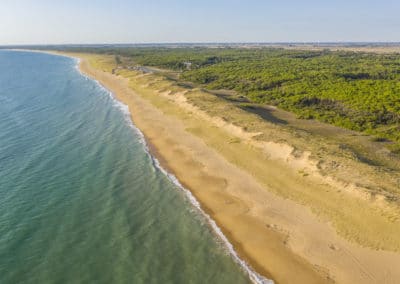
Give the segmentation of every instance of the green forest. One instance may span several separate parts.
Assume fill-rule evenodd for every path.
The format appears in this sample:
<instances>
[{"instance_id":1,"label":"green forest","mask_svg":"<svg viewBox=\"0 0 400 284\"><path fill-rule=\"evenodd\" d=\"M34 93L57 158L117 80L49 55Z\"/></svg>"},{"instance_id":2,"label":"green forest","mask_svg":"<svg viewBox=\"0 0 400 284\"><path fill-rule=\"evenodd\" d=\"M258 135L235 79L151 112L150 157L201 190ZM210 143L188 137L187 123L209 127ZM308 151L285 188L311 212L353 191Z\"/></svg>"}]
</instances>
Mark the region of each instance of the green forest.
<instances>
[{"instance_id":1,"label":"green forest","mask_svg":"<svg viewBox=\"0 0 400 284\"><path fill-rule=\"evenodd\" d=\"M135 64L160 67L179 71L179 80L190 82L207 89L214 90L224 89L233 90L255 103L274 105L297 114L300 118L315 119L350 129L364 132L375 136L377 141L391 140L400 143L400 54L382 54L326 50L314 51L307 51L273 48L162 48L158 48L126 48L102 50L102 52L116 54L122 57L131 59Z\"/></svg>"}]
</instances>

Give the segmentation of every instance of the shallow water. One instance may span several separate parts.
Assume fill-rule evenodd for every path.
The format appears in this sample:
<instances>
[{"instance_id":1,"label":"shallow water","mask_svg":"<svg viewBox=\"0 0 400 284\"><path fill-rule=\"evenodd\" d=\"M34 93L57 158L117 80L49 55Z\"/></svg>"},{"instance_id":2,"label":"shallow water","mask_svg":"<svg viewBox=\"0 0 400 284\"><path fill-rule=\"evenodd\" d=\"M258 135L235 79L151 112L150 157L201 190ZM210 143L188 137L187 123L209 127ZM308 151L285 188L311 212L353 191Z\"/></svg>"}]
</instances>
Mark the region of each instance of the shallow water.
<instances>
[{"instance_id":1,"label":"shallow water","mask_svg":"<svg viewBox=\"0 0 400 284\"><path fill-rule=\"evenodd\" d=\"M194 208L182 190L157 168L148 154L140 134L134 129L124 108L111 97L108 92L94 81L82 76L76 68L76 62L70 58L30 52L0 51L0 283L6 284L11 283L249 283L248 277L231 257L198 210Z\"/></svg>"}]
</instances>

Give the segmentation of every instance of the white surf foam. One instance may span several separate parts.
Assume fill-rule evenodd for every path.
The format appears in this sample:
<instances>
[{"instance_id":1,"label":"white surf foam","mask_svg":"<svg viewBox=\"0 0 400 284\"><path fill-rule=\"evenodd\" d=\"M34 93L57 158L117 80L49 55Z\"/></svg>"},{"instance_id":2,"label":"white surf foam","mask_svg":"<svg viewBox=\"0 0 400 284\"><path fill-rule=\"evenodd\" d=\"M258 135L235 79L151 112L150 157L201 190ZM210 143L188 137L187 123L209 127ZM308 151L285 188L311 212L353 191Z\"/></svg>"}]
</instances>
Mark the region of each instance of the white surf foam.
<instances>
[{"instance_id":1,"label":"white surf foam","mask_svg":"<svg viewBox=\"0 0 400 284\"><path fill-rule=\"evenodd\" d=\"M91 78L82 72L79 68L80 59L75 58L76 62L76 67L80 74L87 79L93 80L105 92L109 95L113 102L113 105L119 109L123 113L125 120L129 126L129 127L133 129L139 138L144 150L152 161L154 167L164 174L172 182L180 189L182 190L192 205L205 219L212 229L212 230L222 242L224 246L235 262L239 264L242 269L249 277L252 282L258 284L273 284L273 281L264 277L253 270L247 262L240 258L233 246L226 237L213 219L202 209L200 204L190 191L183 186L175 176L162 167L158 159L151 155L149 148L144 135L134 124L131 118L131 114L128 106L115 98L114 94L101 84L98 80Z\"/></svg>"},{"instance_id":2,"label":"white surf foam","mask_svg":"<svg viewBox=\"0 0 400 284\"><path fill-rule=\"evenodd\" d=\"M267 279L254 271L246 262L239 257L233 246L226 237L213 219L202 209L200 204L190 191L183 186L175 176L162 167L158 159L151 155L150 151L145 139L144 135L133 123L131 119L131 115L128 106L119 101L114 97L112 93L107 90L102 86L113 99L114 103L114 106L118 107L123 114L128 124L135 132L139 137L145 151L152 161L155 168L159 170L172 182L180 189L183 191L190 202L206 220L211 227L213 231L222 242L225 247L231 256L241 267L247 274L253 283L262 284L270 284L275 283L271 280Z\"/></svg>"}]
</instances>

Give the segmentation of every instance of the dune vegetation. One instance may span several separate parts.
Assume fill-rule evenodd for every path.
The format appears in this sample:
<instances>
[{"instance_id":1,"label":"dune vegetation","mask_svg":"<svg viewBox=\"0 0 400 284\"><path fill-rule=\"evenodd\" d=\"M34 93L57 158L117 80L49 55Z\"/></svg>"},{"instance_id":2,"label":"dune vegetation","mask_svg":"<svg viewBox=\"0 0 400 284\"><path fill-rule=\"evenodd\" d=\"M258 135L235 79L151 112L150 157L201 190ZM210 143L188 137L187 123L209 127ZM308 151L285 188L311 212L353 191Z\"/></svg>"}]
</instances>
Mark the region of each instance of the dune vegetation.
<instances>
[{"instance_id":1,"label":"dune vegetation","mask_svg":"<svg viewBox=\"0 0 400 284\"><path fill-rule=\"evenodd\" d=\"M385 141L389 140L394 142L390 147L393 152L400 152L400 54L381 54L361 52L337 51L326 50L312 51L271 48L246 49L242 48L122 48L120 49L101 49L96 52L117 54L118 61L120 55L130 59L136 64L164 68L176 71L178 80L196 85L209 90L232 90L254 103L269 104L294 113L301 118L318 120L349 129L373 135L377 141Z\"/></svg>"}]
</instances>

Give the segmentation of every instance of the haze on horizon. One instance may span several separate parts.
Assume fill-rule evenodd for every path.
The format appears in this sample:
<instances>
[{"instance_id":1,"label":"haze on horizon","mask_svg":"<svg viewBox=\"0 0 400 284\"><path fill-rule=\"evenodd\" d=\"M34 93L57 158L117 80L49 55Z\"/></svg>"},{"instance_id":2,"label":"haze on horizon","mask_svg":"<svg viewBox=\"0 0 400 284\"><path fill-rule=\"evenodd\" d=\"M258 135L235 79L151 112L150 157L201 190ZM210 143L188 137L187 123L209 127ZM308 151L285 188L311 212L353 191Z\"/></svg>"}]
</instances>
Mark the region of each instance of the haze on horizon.
<instances>
[{"instance_id":1,"label":"haze on horizon","mask_svg":"<svg viewBox=\"0 0 400 284\"><path fill-rule=\"evenodd\" d=\"M400 9L400 1L388 0L377 1L367 0L355 0L321 1L313 0L297 1L293 0L275 1L251 0L246 1L232 0L215 0L193 1L173 0L169 1L153 0L142 1L112 0L85 1L77 0L61 1L41 0L2 0L0 6L0 45L47 44L124 43L211 42L374 42L399 42L400 19L397 14Z\"/></svg>"}]
</instances>

